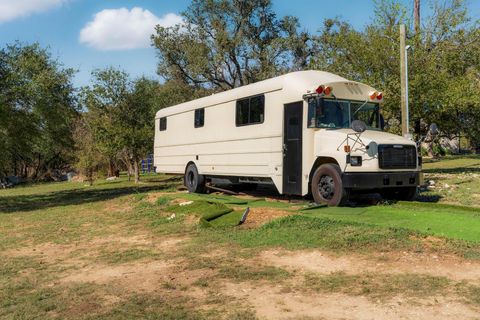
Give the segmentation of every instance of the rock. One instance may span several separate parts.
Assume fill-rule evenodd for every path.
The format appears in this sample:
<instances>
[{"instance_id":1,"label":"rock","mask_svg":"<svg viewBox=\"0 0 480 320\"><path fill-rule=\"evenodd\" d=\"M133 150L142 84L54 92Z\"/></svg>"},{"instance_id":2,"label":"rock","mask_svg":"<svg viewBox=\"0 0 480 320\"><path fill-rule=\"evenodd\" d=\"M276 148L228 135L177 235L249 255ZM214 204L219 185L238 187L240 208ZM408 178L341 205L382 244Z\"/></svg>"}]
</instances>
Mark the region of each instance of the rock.
<instances>
[{"instance_id":1,"label":"rock","mask_svg":"<svg viewBox=\"0 0 480 320\"><path fill-rule=\"evenodd\" d=\"M167 218L167 220L171 220L175 218L176 216L174 212L170 217Z\"/></svg>"},{"instance_id":2,"label":"rock","mask_svg":"<svg viewBox=\"0 0 480 320\"><path fill-rule=\"evenodd\" d=\"M187 201L185 202L179 203L180 206L184 206L189 205L193 203L193 201Z\"/></svg>"},{"instance_id":3,"label":"rock","mask_svg":"<svg viewBox=\"0 0 480 320\"><path fill-rule=\"evenodd\" d=\"M429 180L428 183L430 186L434 186L435 185L435 181L433 180Z\"/></svg>"},{"instance_id":4,"label":"rock","mask_svg":"<svg viewBox=\"0 0 480 320\"><path fill-rule=\"evenodd\" d=\"M106 180L109 181L113 181L119 178L115 177L117 176L113 176L111 177L107 177Z\"/></svg>"},{"instance_id":5,"label":"rock","mask_svg":"<svg viewBox=\"0 0 480 320\"><path fill-rule=\"evenodd\" d=\"M450 185L446 183L444 184L444 188L450 188Z\"/></svg>"}]
</instances>

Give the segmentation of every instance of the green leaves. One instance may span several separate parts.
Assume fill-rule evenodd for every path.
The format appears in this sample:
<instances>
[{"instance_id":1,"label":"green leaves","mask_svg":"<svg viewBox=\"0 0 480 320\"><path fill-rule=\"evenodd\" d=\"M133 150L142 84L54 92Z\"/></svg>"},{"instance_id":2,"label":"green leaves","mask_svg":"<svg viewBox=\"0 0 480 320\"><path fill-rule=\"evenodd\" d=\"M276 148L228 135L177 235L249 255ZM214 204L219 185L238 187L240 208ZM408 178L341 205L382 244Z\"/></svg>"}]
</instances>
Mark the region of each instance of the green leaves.
<instances>
[{"instance_id":1,"label":"green leaves","mask_svg":"<svg viewBox=\"0 0 480 320\"><path fill-rule=\"evenodd\" d=\"M311 38L307 32L300 32L297 18L288 16L278 19L274 11L270 0L239 1L235 0L193 0L184 15L184 25L166 28L158 26L152 38L153 45L157 48L159 59L158 74L167 79L198 87L226 90L281 74L288 70L304 68L307 64L311 49Z\"/></svg>"},{"instance_id":2,"label":"green leaves","mask_svg":"<svg viewBox=\"0 0 480 320\"><path fill-rule=\"evenodd\" d=\"M443 135L450 136L465 133L473 144L480 139L478 134L471 128L478 128L480 123L480 33L477 22L473 21L468 17L464 1L455 0L447 3L434 2L431 17L425 17L423 28L419 34L409 34L408 42L414 48L409 54L409 95L411 127L415 120L421 119L425 123L437 122ZM362 30L356 30L348 23L338 20L326 20L320 34L314 38L315 52L311 60L310 68L329 71L351 79L369 84L385 93L385 102L383 106L383 113L388 123L393 124L388 130L396 132L399 130L400 113L400 72L398 27L401 22L408 26L412 24L406 13L410 10L398 1L377 0L375 5L374 20Z\"/></svg>"},{"instance_id":3,"label":"green leaves","mask_svg":"<svg viewBox=\"0 0 480 320\"><path fill-rule=\"evenodd\" d=\"M71 129L71 123L77 114L73 87L71 81L75 70L65 68L51 57L50 53L37 44L27 45L15 43L0 49L0 145L2 156L0 156L0 176L11 174L27 174L34 178L43 176L47 172L64 166L70 159L70 153L73 147Z\"/></svg>"}]
</instances>

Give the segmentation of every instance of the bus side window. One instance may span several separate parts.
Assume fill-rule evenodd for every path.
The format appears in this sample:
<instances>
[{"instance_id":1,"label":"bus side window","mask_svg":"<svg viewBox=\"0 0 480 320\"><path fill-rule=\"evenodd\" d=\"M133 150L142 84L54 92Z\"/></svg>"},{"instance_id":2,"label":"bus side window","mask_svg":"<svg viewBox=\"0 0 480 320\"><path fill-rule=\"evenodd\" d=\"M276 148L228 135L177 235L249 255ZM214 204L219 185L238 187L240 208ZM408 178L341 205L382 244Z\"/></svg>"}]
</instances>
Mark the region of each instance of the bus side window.
<instances>
[{"instance_id":1,"label":"bus side window","mask_svg":"<svg viewBox=\"0 0 480 320\"><path fill-rule=\"evenodd\" d=\"M203 127L204 125L205 109L203 108L199 108L201 109L196 109L194 113L194 127L196 128Z\"/></svg>"},{"instance_id":2,"label":"bus side window","mask_svg":"<svg viewBox=\"0 0 480 320\"><path fill-rule=\"evenodd\" d=\"M163 117L159 119L159 131L165 131L167 128L167 118L165 117Z\"/></svg>"},{"instance_id":3,"label":"bus side window","mask_svg":"<svg viewBox=\"0 0 480 320\"><path fill-rule=\"evenodd\" d=\"M242 126L246 125L259 124L264 122L265 106L265 99L264 95L260 95L236 101L236 126Z\"/></svg>"}]
</instances>

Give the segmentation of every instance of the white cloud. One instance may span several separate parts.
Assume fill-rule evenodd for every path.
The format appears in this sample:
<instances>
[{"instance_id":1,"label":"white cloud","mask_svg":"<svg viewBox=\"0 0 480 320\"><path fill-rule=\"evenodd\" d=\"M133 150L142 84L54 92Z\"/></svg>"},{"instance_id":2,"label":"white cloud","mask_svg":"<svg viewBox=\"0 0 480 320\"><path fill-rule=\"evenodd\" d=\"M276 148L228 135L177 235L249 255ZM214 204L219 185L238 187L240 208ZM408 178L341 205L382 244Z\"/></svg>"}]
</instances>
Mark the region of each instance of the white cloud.
<instances>
[{"instance_id":1,"label":"white cloud","mask_svg":"<svg viewBox=\"0 0 480 320\"><path fill-rule=\"evenodd\" d=\"M135 6L132 10L125 8L103 10L95 14L93 20L87 23L87 25L81 30L79 40L83 43L100 50L121 50L150 47L150 36L154 33L154 29L156 25L168 27L182 22L182 18L174 13L167 14L160 18L149 11Z\"/></svg>"},{"instance_id":2,"label":"white cloud","mask_svg":"<svg viewBox=\"0 0 480 320\"><path fill-rule=\"evenodd\" d=\"M34 13L39 13L58 6L64 4L68 0L0 0L0 23L2 23L13 20L20 17L24 17Z\"/></svg>"}]
</instances>

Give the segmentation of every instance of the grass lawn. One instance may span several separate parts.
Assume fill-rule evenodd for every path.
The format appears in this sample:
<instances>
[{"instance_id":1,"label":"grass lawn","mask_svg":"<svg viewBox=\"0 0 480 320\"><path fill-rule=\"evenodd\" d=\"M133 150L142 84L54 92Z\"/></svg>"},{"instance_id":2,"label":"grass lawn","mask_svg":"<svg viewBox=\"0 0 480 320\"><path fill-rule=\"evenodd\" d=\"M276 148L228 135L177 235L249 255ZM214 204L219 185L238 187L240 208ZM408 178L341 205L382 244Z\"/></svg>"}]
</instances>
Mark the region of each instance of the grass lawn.
<instances>
[{"instance_id":1,"label":"grass lawn","mask_svg":"<svg viewBox=\"0 0 480 320\"><path fill-rule=\"evenodd\" d=\"M424 163L423 170L425 174L425 180L435 183L429 187L428 190L423 190L419 196L419 200L424 201L430 201L475 207L480 208L480 155L470 155L466 156L448 156L439 160L429 160Z\"/></svg>"},{"instance_id":2,"label":"grass lawn","mask_svg":"<svg viewBox=\"0 0 480 320\"><path fill-rule=\"evenodd\" d=\"M403 228L441 237L463 240L474 242L480 242L480 210L467 207L460 207L448 205L413 202L401 202L391 205L383 205L355 208L321 208L307 211L306 215L310 217L322 217L337 220L371 224L372 225L396 228Z\"/></svg>"},{"instance_id":3,"label":"grass lawn","mask_svg":"<svg viewBox=\"0 0 480 320\"><path fill-rule=\"evenodd\" d=\"M382 304L399 298L406 309L397 311L407 316L411 307L420 312L460 302L460 315L480 312L480 263L480 243L479 156L453 157L425 164L426 178L435 181L435 187L421 193L417 202L403 202L345 208L308 208L309 200L270 199L267 195L256 197L235 197L215 194L199 195L176 191L182 180L175 177L157 175L145 176L141 184L135 185L124 177L114 181L99 181L92 187L76 182L33 184L0 191L0 319L62 318L77 319L127 319L140 318L163 319L218 319L295 318L306 310L318 308L318 301L336 300L364 304L366 310L389 309ZM324 262L328 255L340 255L340 259L351 259L351 269L344 260L334 271L317 271L316 266L335 267L337 258ZM450 257L459 267L453 267L443 260L429 267L430 255ZM247 206L252 210L244 226L237 224ZM299 258L285 258L287 265L275 261L298 251ZM265 304L278 311L272 315L261 309ZM279 252L272 261L264 257L265 252ZM273 214L271 218L252 223L263 214ZM403 254L413 259L412 266L402 260ZM318 314L307 314L305 318L319 318ZM350 301L359 295L367 300ZM383 264L388 265L382 272L376 270ZM299 296L302 302L297 305L292 304ZM417 269L425 263L423 274ZM303 264L312 262L313 270ZM324 319L335 315L322 314ZM394 270L403 263L403 269Z\"/></svg>"}]
</instances>

